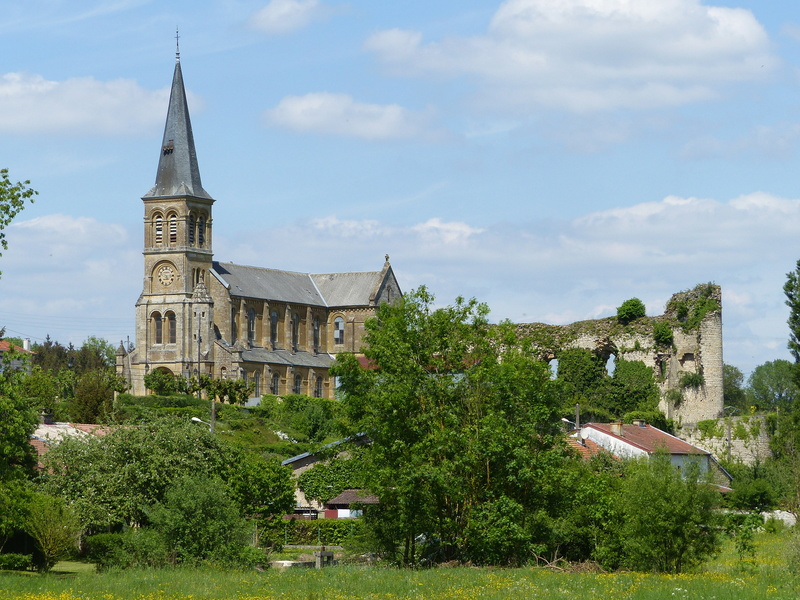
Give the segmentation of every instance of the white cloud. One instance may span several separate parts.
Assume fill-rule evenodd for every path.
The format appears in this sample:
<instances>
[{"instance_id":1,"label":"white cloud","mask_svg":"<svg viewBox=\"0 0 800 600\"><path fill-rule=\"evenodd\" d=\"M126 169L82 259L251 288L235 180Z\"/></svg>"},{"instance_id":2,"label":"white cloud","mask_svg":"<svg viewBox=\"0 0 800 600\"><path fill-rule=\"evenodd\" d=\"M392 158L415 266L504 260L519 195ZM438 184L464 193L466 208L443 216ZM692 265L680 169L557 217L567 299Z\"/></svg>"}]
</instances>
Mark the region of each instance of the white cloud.
<instances>
[{"instance_id":1,"label":"white cloud","mask_svg":"<svg viewBox=\"0 0 800 600\"><path fill-rule=\"evenodd\" d=\"M412 112L396 104L384 105L356 102L350 95L322 92L307 94L303 96L287 96L274 108L266 111L265 116L269 124L297 131L339 135L370 140L406 139L420 137L435 137L438 133L428 129L429 115Z\"/></svg>"},{"instance_id":2,"label":"white cloud","mask_svg":"<svg viewBox=\"0 0 800 600\"><path fill-rule=\"evenodd\" d=\"M369 37L364 46L399 74L442 78L466 77L477 81L477 101L483 106L513 110L524 114L539 107L585 112L619 109L642 109L677 106L714 97L725 83L757 80L776 65L766 33L749 10L700 5L699 0L656 0L633 2L626 0L506 0L495 13L485 34L469 37L451 37L425 43L420 32L395 29L378 32Z\"/></svg>"},{"instance_id":3,"label":"white cloud","mask_svg":"<svg viewBox=\"0 0 800 600\"><path fill-rule=\"evenodd\" d=\"M305 27L313 21L327 17L331 11L317 0L271 0L268 4L253 15L250 20L251 26L260 31L269 34L285 34Z\"/></svg>"},{"instance_id":4,"label":"white cloud","mask_svg":"<svg viewBox=\"0 0 800 600\"><path fill-rule=\"evenodd\" d=\"M92 78L74 78L63 81L50 81L39 75L23 73L8 73L0 77L0 132L10 134L58 134L103 135L138 135L144 130L151 130L163 122L165 106L168 100L169 89L154 91L146 90L131 80L122 79L106 82L98 81Z\"/></svg>"}]
</instances>

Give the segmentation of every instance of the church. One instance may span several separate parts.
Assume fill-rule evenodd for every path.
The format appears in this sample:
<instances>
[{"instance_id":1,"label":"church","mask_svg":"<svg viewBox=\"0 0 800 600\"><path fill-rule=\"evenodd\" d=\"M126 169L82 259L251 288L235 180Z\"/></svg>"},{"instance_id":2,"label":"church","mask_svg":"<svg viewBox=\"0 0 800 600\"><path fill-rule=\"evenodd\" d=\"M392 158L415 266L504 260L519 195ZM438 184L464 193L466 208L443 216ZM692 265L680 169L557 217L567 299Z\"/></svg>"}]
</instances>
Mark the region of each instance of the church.
<instances>
[{"instance_id":1,"label":"church","mask_svg":"<svg viewBox=\"0 0 800 600\"><path fill-rule=\"evenodd\" d=\"M144 197L144 286L135 308L135 347L129 351L121 346L117 354L117 373L127 379L132 394L146 395L144 376L156 370L182 377L210 375L218 379L240 378L254 385L254 398L266 394L304 394L317 397L334 398L334 385L327 371L338 353L359 353L363 342L365 320L373 316L379 304L397 298L401 293L387 255L380 271L312 274L218 262L213 259L213 198L202 186L179 58L177 55L155 185Z\"/></svg>"}]
</instances>

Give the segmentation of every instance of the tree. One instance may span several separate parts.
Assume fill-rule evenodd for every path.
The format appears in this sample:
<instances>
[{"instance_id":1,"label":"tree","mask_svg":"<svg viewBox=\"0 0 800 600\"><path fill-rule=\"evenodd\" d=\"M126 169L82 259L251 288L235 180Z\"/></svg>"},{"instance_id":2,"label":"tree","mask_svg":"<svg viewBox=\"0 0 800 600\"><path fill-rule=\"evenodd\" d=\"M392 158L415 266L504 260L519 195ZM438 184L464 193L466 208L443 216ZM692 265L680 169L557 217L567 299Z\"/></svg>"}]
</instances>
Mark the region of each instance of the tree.
<instances>
[{"instance_id":1,"label":"tree","mask_svg":"<svg viewBox=\"0 0 800 600\"><path fill-rule=\"evenodd\" d=\"M70 414L73 421L81 423L97 423L106 421L111 415L114 392L123 392L126 388L125 379L115 375L112 371L105 369L86 372L78 378L75 390L75 395L70 404Z\"/></svg>"},{"instance_id":2,"label":"tree","mask_svg":"<svg viewBox=\"0 0 800 600\"><path fill-rule=\"evenodd\" d=\"M788 347L796 363L800 363L800 260L798 260L794 271L787 273L787 280L783 287L786 298L785 304L790 308L790 315L787 321L790 329Z\"/></svg>"},{"instance_id":3,"label":"tree","mask_svg":"<svg viewBox=\"0 0 800 600\"><path fill-rule=\"evenodd\" d=\"M21 382L24 375L22 371L7 369L0 373L0 482L31 477L36 462L34 449L30 443L30 436L35 429L38 422L38 413L34 406L21 395Z\"/></svg>"},{"instance_id":4,"label":"tree","mask_svg":"<svg viewBox=\"0 0 800 600\"><path fill-rule=\"evenodd\" d=\"M28 507L24 528L27 533L33 538L40 553L40 570L49 571L55 564L57 560L61 558L71 550L77 549L81 529L77 516L73 511L62 499L39 493L35 493Z\"/></svg>"},{"instance_id":5,"label":"tree","mask_svg":"<svg viewBox=\"0 0 800 600\"><path fill-rule=\"evenodd\" d=\"M381 503L365 513L365 522L383 553L402 564L455 559L511 564L529 559L531 546L541 535L539 524L547 521L531 516L553 513L552 496L562 459L557 413L560 399L546 365L533 357L533 353L515 338L512 326L490 327L487 321L488 307L473 300L457 299L454 305L434 310L434 297L423 287L377 309L376 317L366 322L366 355L373 368L364 369L352 355L339 355L335 369L354 433L364 432L373 443L363 451L364 473L367 489L378 496ZM525 531L525 543L512 548L500 542L505 534L516 534ZM484 517L497 525L499 533L476 529ZM499 541L490 551L486 549L487 540ZM518 517L512 532L505 526Z\"/></svg>"},{"instance_id":6,"label":"tree","mask_svg":"<svg viewBox=\"0 0 800 600\"><path fill-rule=\"evenodd\" d=\"M0 169L0 248L5 251L8 247L3 230L10 224L13 219L25 206L27 200L33 201L34 196L39 193L27 187L31 182L27 180L23 182L12 183L9 177L7 169ZM0 256L2 256L2 251L0 251Z\"/></svg>"},{"instance_id":7,"label":"tree","mask_svg":"<svg viewBox=\"0 0 800 600\"><path fill-rule=\"evenodd\" d=\"M250 479L241 474L242 453L187 419L168 418L155 420L141 425L116 428L105 436L66 439L50 450L44 459L47 467L44 489L67 500L76 510L87 529L102 530L118 525L140 525L146 523L148 507L163 500L168 489L187 476L219 477L228 482L244 479L254 486L247 494L237 491L242 507L242 514L260 500L263 519L284 512L290 476L288 469L272 464L259 463L259 467L274 485L263 485L254 474Z\"/></svg>"},{"instance_id":8,"label":"tree","mask_svg":"<svg viewBox=\"0 0 800 600\"><path fill-rule=\"evenodd\" d=\"M723 364L723 401L725 407L734 407L742 411L747 410L747 399L745 390L743 388L744 380L744 376L741 370L734 366L727 364Z\"/></svg>"},{"instance_id":9,"label":"tree","mask_svg":"<svg viewBox=\"0 0 800 600\"><path fill-rule=\"evenodd\" d=\"M626 324L634 320L646 316L646 308L643 302L637 298L632 298L625 301L617 308L617 317L621 324Z\"/></svg>"},{"instance_id":10,"label":"tree","mask_svg":"<svg viewBox=\"0 0 800 600\"><path fill-rule=\"evenodd\" d=\"M630 463L628 474L622 488L620 498L623 522L621 530L625 561L628 567L637 570L678 573L701 563L718 551L720 543L715 510L719 494L700 479L699 464L691 464L681 472L672 465L668 453L659 453L647 459Z\"/></svg>"},{"instance_id":11,"label":"tree","mask_svg":"<svg viewBox=\"0 0 800 600\"><path fill-rule=\"evenodd\" d=\"M756 367L748 379L749 399L754 405L763 410L772 411L778 409L782 412L790 411L798 397L798 390L795 375L796 366L787 360L780 359L770 361Z\"/></svg>"}]
</instances>

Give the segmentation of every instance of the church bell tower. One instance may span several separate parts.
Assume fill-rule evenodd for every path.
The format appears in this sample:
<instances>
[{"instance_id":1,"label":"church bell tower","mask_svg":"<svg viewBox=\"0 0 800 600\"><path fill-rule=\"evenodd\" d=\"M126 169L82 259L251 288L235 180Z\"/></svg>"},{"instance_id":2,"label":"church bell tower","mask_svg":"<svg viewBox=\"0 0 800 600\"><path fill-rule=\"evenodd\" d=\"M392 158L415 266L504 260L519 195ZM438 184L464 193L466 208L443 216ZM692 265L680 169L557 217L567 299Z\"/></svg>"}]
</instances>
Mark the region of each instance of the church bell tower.
<instances>
[{"instance_id":1,"label":"church bell tower","mask_svg":"<svg viewBox=\"0 0 800 600\"><path fill-rule=\"evenodd\" d=\"M144 393L143 376L155 369L183 377L209 373L209 366L213 361L213 304L207 288L212 262L212 206L215 200L202 188L180 63L180 54L176 51L176 61L155 184L142 199L144 206L144 270L143 289L136 305L136 348L131 381L134 393Z\"/></svg>"}]
</instances>

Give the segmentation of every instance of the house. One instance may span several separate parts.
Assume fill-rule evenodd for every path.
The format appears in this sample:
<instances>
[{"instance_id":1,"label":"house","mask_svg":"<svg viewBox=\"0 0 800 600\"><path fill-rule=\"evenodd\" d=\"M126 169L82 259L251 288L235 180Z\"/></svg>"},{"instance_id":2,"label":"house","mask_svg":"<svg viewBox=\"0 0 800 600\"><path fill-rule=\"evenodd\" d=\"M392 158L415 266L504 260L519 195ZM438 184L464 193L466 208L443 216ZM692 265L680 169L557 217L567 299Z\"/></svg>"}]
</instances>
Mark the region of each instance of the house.
<instances>
[{"instance_id":1,"label":"house","mask_svg":"<svg viewBox=\"0 0 800 600\"><path fill-rule=\"evenodd\" d=\"M341 519L356 518L362 516L363 507L367 505L376 505L380 503L377 497L362 490L352 489L347 489L337 496L325 503L325 519Z\"/></svg>"},{"instance_id":2,"label":"house","mask_svg":"<svg viewBox=\"0 0 800 600\"><path fill-rule=\"evenodd\" d=\"M327 373L337 353L359 353L363 343L365 321L374 316L379 305L402 296L387 254L381 270L362 272L306 273L216 261L213 252L212 208L216 201L202 186L179 57L177 55L162 144L158 148L158 166L154 185L142 198L144 213L144 285L135 307L136 323L135 348L129 351L122 343L117 352L116 372L127 380L134 395L146 394L145 375L155 371L185 378L207 374L219 379L242 379L254 386L254 399L266 394L304 394L317 397L334 398L335 383ZM291 252L291 248L277 247L262 239L265 259Z\"/></svg>"},{"instance_id":3,"label":"house","mask_svg":"<svg viewBox=\"0 0 800 600\"><path fill-rule=\"evenodd\" d=\"M0 373L7 369L14 370L24 369L30 374L32 368L30 359L34 354L30 349L30 342L27 338L23 343L23 347L18 346L6 340L0 340Z\"/></svg>"},{"instance_id":4,"label":"house","mask_svg":"<svg viewBox=\"0 0 800 600\"><path fill-rule=\"evenodd\" d=\"M43 413L41 421L30 437L30 442L37 454L39 468L43 467L42 459L52 445L57 444L66 438L85 438L90 435L102 437L111 431L111 427L104 425L61 422L55 422L48 413Z\"/></svg>"},{"instance_id":5,"label":"house","mask_svg":"<svg viewBox=\"0 0 800 600\"><path fill-rule=\"evenodd\" d=\"M685 469L691 463L698 463L702 477L711 472L712 480L724 490L730 490L729 486L732 480L731 475L721 466L710 452L688 443L641 420L634 420L632 424L614 423L589 423L583 426L571 436L570 445L575 448L586 458L600 451L606 451L621 459L632 459L648 457L658 452L665 452L669 454L671 463L678 469Z\"/></svg>"}]
</instances>

